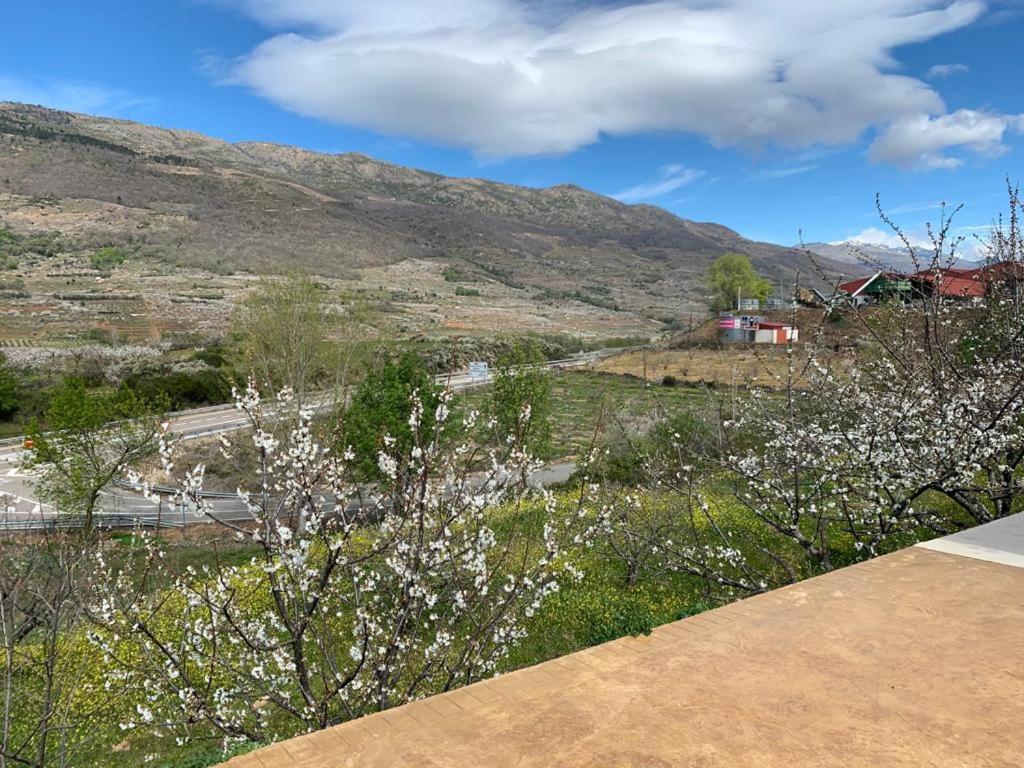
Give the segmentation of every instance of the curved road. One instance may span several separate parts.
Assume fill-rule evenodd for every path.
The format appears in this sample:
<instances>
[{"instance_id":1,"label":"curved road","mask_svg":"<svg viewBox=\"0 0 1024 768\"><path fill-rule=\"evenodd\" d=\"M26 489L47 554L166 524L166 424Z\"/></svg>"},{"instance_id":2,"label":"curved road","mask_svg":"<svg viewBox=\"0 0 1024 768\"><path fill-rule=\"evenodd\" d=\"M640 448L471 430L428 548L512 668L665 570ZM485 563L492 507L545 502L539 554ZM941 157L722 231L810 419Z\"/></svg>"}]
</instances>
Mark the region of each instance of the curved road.
<instances>
[{"instance_id":1,"label":"curved road","mask_svg":"<svg viewBox=\"0 0 1024 768\"><path fill-rule=\"evenodd\" d=\"M33 475L20 469L22 441L19 437L0 446L0 529L30 529L43 526L56 517L56 512L35 498ZM114 526L130 526L135 522L151 525L158 523L179 526L209 522L209 517L186 514L165 501L158 505L128 488L114 486L103 493L100 513ZM248 425L246 418L236 410L233 404L177 412L169 415L170 432L181 439L194 439L244 428ZM214 516L224 520L239 521L250 517L243 504L234 496L209 497ZM455 391L465 391L488 385L492 377L473 377L467 372L457 372L436 377L437 382ZM548 465L531 476L531 482L540 485L553 484L566 481L576 468L573 462ZM586 356L548 362L546 368L569 368L590 365L599 358L625 351L620 349L598 351ZM320 407L327 407L330 403L323 401Z\"/></svg>"}]
</instances>

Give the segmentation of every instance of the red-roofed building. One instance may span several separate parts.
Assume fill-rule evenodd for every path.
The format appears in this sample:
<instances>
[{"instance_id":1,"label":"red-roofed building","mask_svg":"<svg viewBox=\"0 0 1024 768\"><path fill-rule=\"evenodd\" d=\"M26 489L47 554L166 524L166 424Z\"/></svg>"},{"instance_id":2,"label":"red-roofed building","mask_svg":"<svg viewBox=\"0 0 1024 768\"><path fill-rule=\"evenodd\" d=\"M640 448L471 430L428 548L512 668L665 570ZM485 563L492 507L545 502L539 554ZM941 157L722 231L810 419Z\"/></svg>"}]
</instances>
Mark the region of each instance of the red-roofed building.
<instances>
[{"instance_id":1,"label":"red-roofed building","mask_svg":"<svg viewBox=\"0 0 1024 768\"><path fill-rule=\"evenodd\" d=\"M908 277L925 295L938 295L944 298L969 299L974 300L982 298L987 295L989 287L988 274L982 269L967 270L951 269L922 270Z\"/></svg>"},{"instance_id":2,"label":"red-roofed building","mask_svg":"<svg viewBox=\"0 0 1024 768\"><path fill-rule=\"evenodd\" d=\"M838 288L850 303L856 306L875 303L887 299L895 299L909 301L922 296L937 296L947 299L977 301L992 293L995 285L1024 285L1024 264L1016 261L1005 261L972 269L942 268L926 269L907 276L891 272L880 272L840 284Z\"/></svg>"},{"instance_id":3,"label":"red-roofed building","mask_svg":"<svg viewBox=\"0 0 1024 768\"><path fill-rule=\"evenodd\" d=\"M972 269L936 269L924 270L910 276L910 280L919 286L926 295L938 295L947 298L978 300L990 294L997 284L1015 284L1024 282L1024 265L1015 261L1005 261Z\"/></svg>"},{"instance_id":4,"label":"red-roofed building","mask_svg":"<svg viewBox=\"0 0 1024 768\"><path fill-rule=\"evenodd\" d=\"M1003 261L975 270L991 282L1016 283L1020 283L1024 282L1024 263L1017 261Z\"/></svg>"},{"instance_id":5,"label":"red-roofed building","mask_svg":"<svg viewBox=\"0 0 1024 768\"><path fill-rule=\"evenodd\" d=\"M865 288L877 277L882 273L876 273L876 274L843 283L838 286L839 290L852 298L859 296Z\"/></svg>"},{"instance_id":6,"label":"red-roofed building","mask_svg":"<svg viewBox=\"0 0 1024 768\"><path fill-rule=\"evenodd\" d=\"M856 306L877 303L884 299L905 296L911 292L912 286L907 277L899 273L879 271L872 275L843 283L838 286L839 291L844 294L849 302Z\"/></svg>"},{"instance_id":7,"label":"red-roofed building","mask_svg":"<svg viewBox=\"0 0 1024 768\"><path fill-rule=\"evenodd\" d=\"M720 337L723 341L734 343L738 342L768 344L785 344L789 342L795 342L799 340L799 332L796 327L780 322L771 322L760 316L738 316L724 315L719 318Z\"/></svg>"}]
</instances>

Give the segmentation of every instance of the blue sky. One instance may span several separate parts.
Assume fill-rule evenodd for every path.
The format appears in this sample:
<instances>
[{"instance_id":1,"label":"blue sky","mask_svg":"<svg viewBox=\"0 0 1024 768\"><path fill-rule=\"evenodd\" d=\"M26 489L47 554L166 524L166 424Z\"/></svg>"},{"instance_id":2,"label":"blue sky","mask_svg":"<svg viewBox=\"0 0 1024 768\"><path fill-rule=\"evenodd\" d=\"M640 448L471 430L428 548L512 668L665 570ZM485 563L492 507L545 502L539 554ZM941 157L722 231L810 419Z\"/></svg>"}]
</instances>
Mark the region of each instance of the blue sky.
<instances>
[{"instance_id":1,"label":"blue sky","mask_svg":"<svg viewBox=\"0 0 1024 768\"><path fill-rule=\"evenodd\" d=\"M958 220L966 232L990 222L1003 203L1004 178L1024 179L1024 64L1016 53L1024 30L1024 3L935 0L670 0L661 3L529 2L525 0L158 0L33 0L3 0L4 45L0 47L0 97L203 132L229 140L269 140L329 152L358 151L389 161L459 176L481 176L535 187L570 182L632 202L652 202L687 218L720 222L750 237L786 243L849 238L883 240L873 208L875 193L913 235L944 200L966 205Z\"/></svg>"}]
</instances>

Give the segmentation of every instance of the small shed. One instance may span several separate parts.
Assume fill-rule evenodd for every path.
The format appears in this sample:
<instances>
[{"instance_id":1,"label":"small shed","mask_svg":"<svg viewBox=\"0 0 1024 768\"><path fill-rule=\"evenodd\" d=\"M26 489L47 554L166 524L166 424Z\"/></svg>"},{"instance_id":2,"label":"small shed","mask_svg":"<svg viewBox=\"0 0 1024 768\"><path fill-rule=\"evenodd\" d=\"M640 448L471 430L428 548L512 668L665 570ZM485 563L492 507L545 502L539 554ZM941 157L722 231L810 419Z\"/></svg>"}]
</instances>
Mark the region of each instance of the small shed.
<instances>
[{"instance_id":1,"label":"small shed","mask_svg":"<svg viewBox=\"0 0 1024 768\"><path fill-rule=\"evenodd\" d=\"M799 330L783 323L773 322L761 322L755 335L755 343L778 344L785 344L791 341L797 341L799 337Z\"/></svg>"},{"instance_id":2,"label":"small shed","mask_svg":"<svg viewBox=\"0 0 1024 768\"><path fill-rule=\"evenodd\" d=\"M722 330L722 340L729 343L755 342L755 338L756 330L748 328L731 328Z\"/></svg>"}]
</instances>

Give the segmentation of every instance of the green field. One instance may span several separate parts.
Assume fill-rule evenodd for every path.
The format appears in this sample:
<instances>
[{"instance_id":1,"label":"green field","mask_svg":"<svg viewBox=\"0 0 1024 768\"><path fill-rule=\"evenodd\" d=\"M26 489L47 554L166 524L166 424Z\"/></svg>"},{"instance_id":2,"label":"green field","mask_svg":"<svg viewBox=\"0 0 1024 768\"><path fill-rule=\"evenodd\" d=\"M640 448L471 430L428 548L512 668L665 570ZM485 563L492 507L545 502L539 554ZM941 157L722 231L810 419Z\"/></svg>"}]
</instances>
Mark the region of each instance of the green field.
<instances>
[{"instance_id":1,"label":"green field","mask_svg":"<svg viewBox=\"0 0 1024 768\"><path fill-rule=\"evenodd\" d=\"M696 387L667 387L646 383L634 377L587 371L556 371L551 374L551 413L553 444L550 459L574 457L589 449L592 444L602 442L602 436L643 428L653 412L672 414L682 410L699 407L707 395ZM460 396L457 401L458 408L465 410L482 408L489 392L486 388Z\"/></svg>"}]
</instances>

